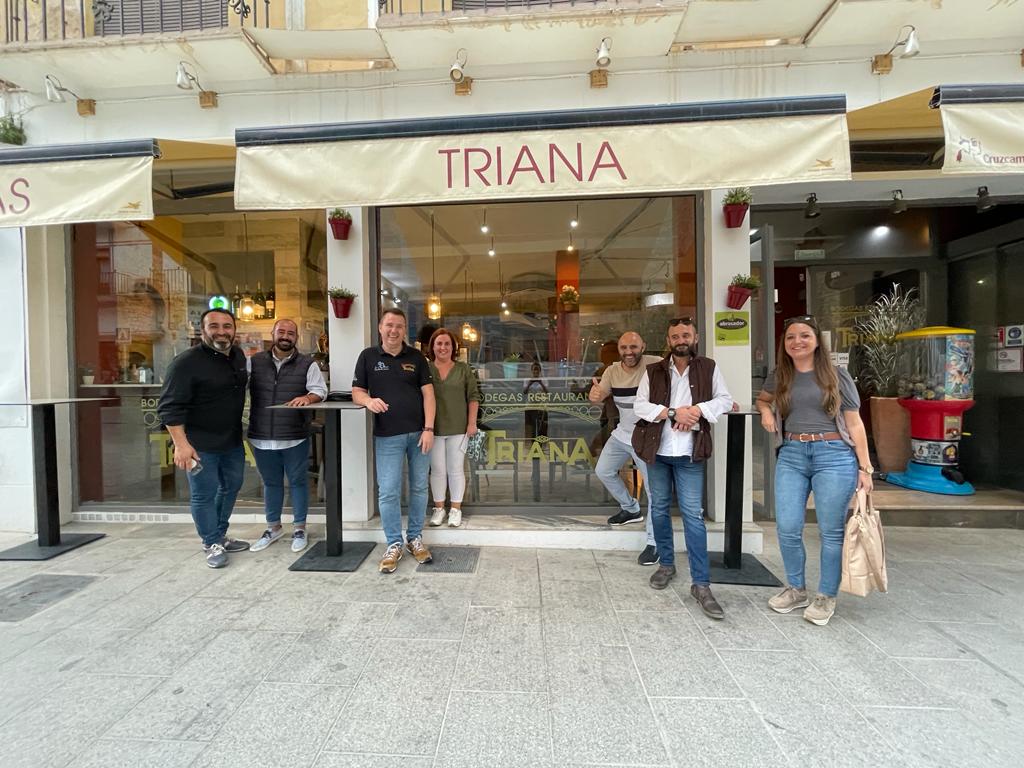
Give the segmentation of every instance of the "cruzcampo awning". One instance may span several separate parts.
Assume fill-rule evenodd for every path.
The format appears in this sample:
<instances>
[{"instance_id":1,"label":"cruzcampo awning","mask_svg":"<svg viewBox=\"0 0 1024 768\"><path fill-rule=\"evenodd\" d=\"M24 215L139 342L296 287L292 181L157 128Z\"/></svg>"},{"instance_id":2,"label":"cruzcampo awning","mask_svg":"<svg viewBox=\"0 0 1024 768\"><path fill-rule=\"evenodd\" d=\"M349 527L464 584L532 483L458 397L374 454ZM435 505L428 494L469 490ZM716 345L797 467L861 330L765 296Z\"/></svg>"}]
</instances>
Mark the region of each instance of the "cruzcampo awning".
<instances>
[{"instance_id":1,"label":"cruzcampo awning","mask_svg":"<svg viewBox=\"0 0 1024 768\"><path fill-rule=\"evenodd\" d=\"M153 218L152 187L153 159L160 155L156 140L149 139L85 144L24 146L0 150L0 227L12 227L124 220L145 220Z\"/></svg>"},{"instance_id":2,"label":"cruzcampo awning","mask_svg":"<svg viewBox=\"0 0 1024 768\"><path fill-rule=\"evenodd\" d=\"M983 85L944 85L936 88L929 106L940 109L945 137L945 153L942 173L949 174L987 175L992 174L1024 174L1024 84L987 84Z\"/></svg>"},{"instance_id":3,"label":"cruzcampo awning","mask_svg":"<svg viewBox=\"0 0 1024 768\"><path fill-rule=\"evenodd\" d=\"M237 155L235 197L236 208L256 210L323 208L338 205L392 205L460 201L668 193L678 191L812 181L848 180L851 175L845 96L812 97L536 113L522 113L236 130Z\"/></svg>"}]
</instances>

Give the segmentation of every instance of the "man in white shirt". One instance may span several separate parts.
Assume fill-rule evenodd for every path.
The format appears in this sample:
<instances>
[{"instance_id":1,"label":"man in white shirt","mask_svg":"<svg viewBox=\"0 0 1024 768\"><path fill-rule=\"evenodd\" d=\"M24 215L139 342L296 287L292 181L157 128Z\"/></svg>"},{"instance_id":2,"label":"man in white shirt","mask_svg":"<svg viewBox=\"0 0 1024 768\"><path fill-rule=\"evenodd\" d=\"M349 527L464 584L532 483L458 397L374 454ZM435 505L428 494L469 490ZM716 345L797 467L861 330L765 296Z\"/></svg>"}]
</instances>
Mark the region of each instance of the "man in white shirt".
<instances>
[{"instance_id":1,"label":"man in white shirt","mask_svg":"<svg viewBox=\"0 0 1024 768\"><path fill-rule=\"evenodd\" d=\"M618 424L603 446L594 472L620 507L620 511L607 519L608 525L619 526L646 520L647 545L637 558L640 565L656 565L658 560L652 522L649 487L647 491L648 507L646 517L640 507L639 500L630 493L619 474L626 461L633 460L646 487L648 483L646 464L636 456L631 444L633 430L637 420L633 407L639 381L648 365L659 361L660 357L644 354L646 346L641 336L633 331L622 334L617 345L620 361L611 364L604 371L599 381L595 378L588 399L593 403L600 403L611 396L618 411L619 419Z\"/></svg>"},{"instance_id":2,"label":"man in white shirt","mask_svg":"<svg viewBox=\"0 0 1024 768\"><path fill-rule=\"evenodd\" d=\"M269 351L258 353L249 358L250 412L248 437L264 486L265 515L268 527L250 549L254 552L264 549L283 535L281 520L284 498L284 478L288 478L293 512L292 552L300 552L307 546L306 523L309 496L308 479L311 411L305 410L288 411L268 409L274 405L302 406L322 401L328 393L322 372L311 357L297 351L298 329L294 320L282 318L275 323L272 330L273 347Z\"/></svg>"},{"instance_id":3,"label":"man in white shirt","mask_svg":"<svg viewBox=\"0 0 1024 768\"><path fill-rule=\"evenodd\" d=\"M711 425L732 408L733 401L715 361L697 355L698 333L692 317L671 320L667 335L672 354L664 360L649 366L638 386L634 409L637 416L653 426L639 432L637 437L651 435L652 439L641 445L642 438L633 442L638 455L648 462L649 489L652 499L652 513L660 565L649 581L654 589L665 589L676 574L671 512L673 498L678 497L682 516L692 585L691 594L709 618L724 619L724 612L711 593L706 531L702 509L704 478L704 461L712 454ZM652 425L663 424L660 430Z\"/></svg>"}]
</instances>

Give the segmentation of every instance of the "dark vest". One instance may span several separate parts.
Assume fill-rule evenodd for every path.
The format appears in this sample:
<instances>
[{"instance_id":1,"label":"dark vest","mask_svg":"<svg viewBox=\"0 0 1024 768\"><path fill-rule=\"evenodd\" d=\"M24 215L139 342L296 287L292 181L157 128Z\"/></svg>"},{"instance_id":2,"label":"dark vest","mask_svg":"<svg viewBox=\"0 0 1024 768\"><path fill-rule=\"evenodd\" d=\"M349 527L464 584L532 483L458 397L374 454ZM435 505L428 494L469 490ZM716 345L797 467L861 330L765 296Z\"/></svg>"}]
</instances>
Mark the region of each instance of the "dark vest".
<instances>
[{"instance_id":1,"label":"dark vest","mask_svg":"<svg viewBox=\"0 0 1024 768\"><path fill-rule=\"evenodd\" d=\"M711 359L700 356L691 357L688 367L692 401L693 405L711 400L713 396L713 374L716 363ZM647 367L647 373L649 381L649 401L653 404L669 405L671 390L671 377L672 355L668 356L662 360ZM641 458L648 463L653 462L659 446L664 423L660 422L655 424L640 420L634 434L633 447ZM700 428L693 436L693 451L691 459L695 462L705 460L711 456L713 447L710 423L702 417L699 422Z\"/></svg>"},{"instance_id":2,"label":"dark vest","mask_svg":"<svg viewBox=\"0 0 1024 768\"><path fill-rule=\"evenodd\" d=\"M308 410L269 410L267 406L283 404L308 392L306 384L308 368L314 363L309 355L296 353L277 370L270 351L258 353L251 358L249 438L281 440L304 439L310 435L309 425L312 415Z\"/></svg>"}]
</instances>

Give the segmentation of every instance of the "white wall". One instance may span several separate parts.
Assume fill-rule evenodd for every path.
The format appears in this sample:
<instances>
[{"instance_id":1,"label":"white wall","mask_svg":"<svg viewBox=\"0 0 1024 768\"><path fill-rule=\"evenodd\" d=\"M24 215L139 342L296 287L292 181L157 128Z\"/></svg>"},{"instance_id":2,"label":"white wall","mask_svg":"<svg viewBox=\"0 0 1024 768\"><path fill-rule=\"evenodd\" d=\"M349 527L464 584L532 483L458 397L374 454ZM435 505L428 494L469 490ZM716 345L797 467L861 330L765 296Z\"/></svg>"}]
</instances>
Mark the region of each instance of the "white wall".
<instances>
[{"instance_id":1,"label":"white wall","mask_svg":"<svg viewBox=\"0 0 1024 768\"><path fill-rule=\"evenodd\" d=\"M736 273L750 273L749 212L740 228L730 229L725 226L722 203L726 190L713 190L704 193L704 265L705 271L704 294L706 311L702 324L702 345L708 355L718 363L734 400L745 410L751 405L751 349L749 343L742 346L720 346L715 344L714 313L729 310L726 305L727 285ZM712 458L711 475L714 479L713 487L709 489L710 516L717 521L724 521L727 419L723 419L714 429L715 451ZM756 420L747 416L747 437L745 446L743 520L752 521L752 429ZM742 311L752 312L749 300Z\"/></svg>"},{"instance_id":2,"label":"white wall","mask_svg":"<svg viewBox=\"0 0 1024 768\"><path fill-rule=\"evenodd\" d=\"M371 293L371 276L369 266L372 262L368 240L370 210L348 207L354 221L347 241L334 240L326 221L327 211L323 213L328 234L327 253L328 287L346 287L358 294L348 318L339 319L328 306L328 328L330 359L330 390L350 390L356 360L362 349L377 341L377 332L371 321L371 308L376 299ZM342 455L343 469L342 520L365 521L373 515L374 481L371 471L372 455L370 449L371 417L366 411L347 411L342 413Z\"/></svg>"}]
</instances>

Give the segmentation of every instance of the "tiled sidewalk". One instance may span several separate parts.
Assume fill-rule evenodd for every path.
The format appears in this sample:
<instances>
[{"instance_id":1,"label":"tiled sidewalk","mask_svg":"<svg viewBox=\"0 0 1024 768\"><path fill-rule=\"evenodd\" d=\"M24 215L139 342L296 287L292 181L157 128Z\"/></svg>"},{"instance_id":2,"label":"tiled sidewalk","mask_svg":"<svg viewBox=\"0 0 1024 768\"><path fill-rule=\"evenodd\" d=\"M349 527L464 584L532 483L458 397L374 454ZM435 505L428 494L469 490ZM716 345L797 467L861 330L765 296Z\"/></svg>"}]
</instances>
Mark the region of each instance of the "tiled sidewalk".
<instances>
[{"instance_id":1,"label":"tiled sidewalk","mask_svg":"<svg viewBox=\"0 0 1024 768\"><path fill-rule=\"evenodd\" d=\"M663 593L646 586L651 569L638 567L630 553L484 548L475 575L419 574L408 556L391 577L376 573L375 554L354 575L290 573L287 541L258 554L239 553L223 571L208 570L188 526L108 527L109 538L47 563L0 563L0 589L40 572L98 576L80 592L28 618L0 624L0 767L153 768L280 766L290 768L580 766L1020 766L1024 748L1024 532L933 529L888 529L891 593L862 600L842 596L836 618L825 629L767 611L768 589L716 587L728 618L716 624L695 609L684 577ZM773 536L768 536L766 562L781 575ZM256 539L260 529L246 525L231 533ZM18 537L0 537L0 547L19 542Z\"/></svg>"}]
</instances>

